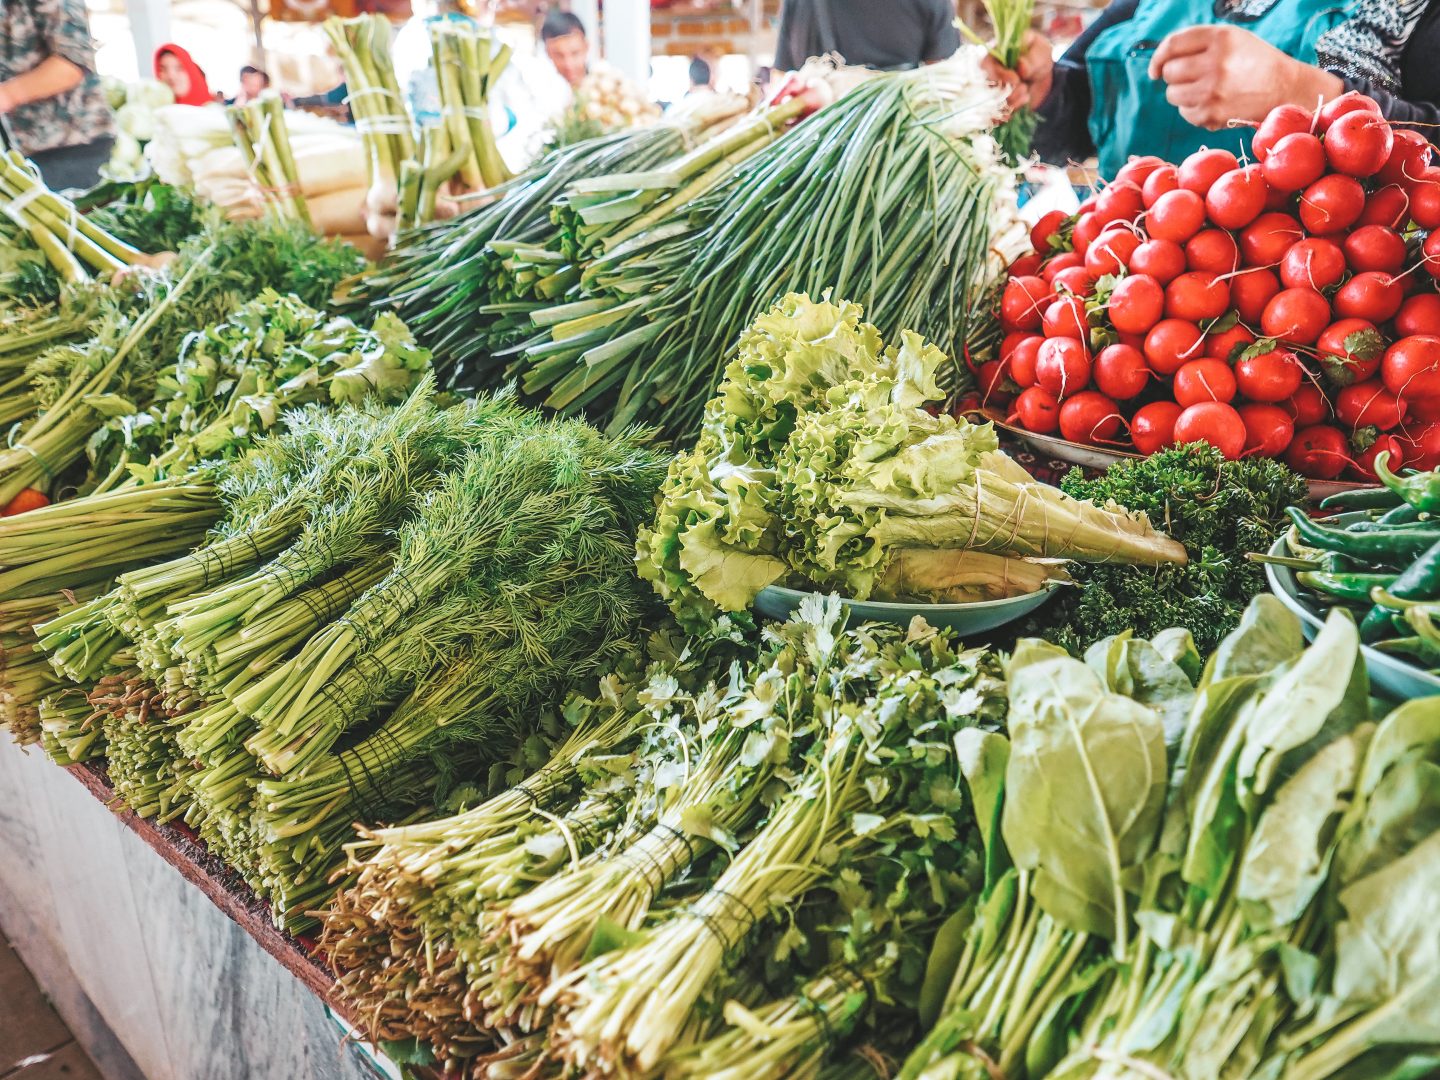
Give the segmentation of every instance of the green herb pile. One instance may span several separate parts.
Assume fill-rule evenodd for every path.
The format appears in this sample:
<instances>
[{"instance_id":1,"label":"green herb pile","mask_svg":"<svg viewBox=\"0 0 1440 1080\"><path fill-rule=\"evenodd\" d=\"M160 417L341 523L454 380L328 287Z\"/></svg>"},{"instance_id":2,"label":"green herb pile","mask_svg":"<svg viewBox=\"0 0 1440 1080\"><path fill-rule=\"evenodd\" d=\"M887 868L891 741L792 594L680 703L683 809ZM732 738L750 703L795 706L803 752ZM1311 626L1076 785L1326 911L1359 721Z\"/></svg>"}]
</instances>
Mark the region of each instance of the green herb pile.
<instances>
[{"instance_id":1,"label":"green herb pile","mask_svg":"<svg viewBox=\"0 0 1440 1080\"><path fill-rule=\"evenodd\" d=\"M88 211L87 217L106 232L142 251L153 254L178 250L183 243L200 232L207 222L203 205L187 190L152 180L120 184L106 194L117 197Z\"/></svg>"},{"instance_id":2,"label":"green herb pile","mask_svg":"<svg viewBox=\"0 0 1440 1080\"><path fill-rule=\"evenodd\" d=\"M1307 498L1306 481L1278 462L1260 457L1228 462L1212 446L1195 444L1164 450L1143 459L1119 462L1092 480L1075 468L1059 484L1068 495L1104 505L1111 501L1147 515L1155 526L1183 544L1189 554L1188 564L1145 567L1094 563L1071 568L1078 587L1059 592L1027 627L1025 632L1048 638L1077 654L1094 641L1129 629L1148 637L1170 627L1189 627L1203 653L1209 654L1237 626L1249 601L1268 590L1263 567L1248 560L1247 553L1266 551L1288 524L1284 508Z\"/></svg>"}]
</instances>

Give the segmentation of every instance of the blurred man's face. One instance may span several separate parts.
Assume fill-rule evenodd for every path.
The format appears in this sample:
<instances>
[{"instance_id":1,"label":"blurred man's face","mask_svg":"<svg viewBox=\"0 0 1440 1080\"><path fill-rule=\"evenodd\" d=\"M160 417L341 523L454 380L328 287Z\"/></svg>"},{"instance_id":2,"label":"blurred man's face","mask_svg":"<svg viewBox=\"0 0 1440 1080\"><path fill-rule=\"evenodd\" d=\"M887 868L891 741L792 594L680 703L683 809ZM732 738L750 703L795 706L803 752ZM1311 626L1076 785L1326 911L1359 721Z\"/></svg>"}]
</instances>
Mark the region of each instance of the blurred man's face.
<instances>
[{"instance_id":1,"label":"blurred man's face","mask_svg":"<svg viewBox=\"0 0 1440 1080\"><path fill-rule=\"evenodd\" d=\"M573 88L582 81L587 73L588 47L586 35L576 32L548 40L544 43L546 52L557 71Z\"/></svg>"},{"instance_id":2,"label":"blurred man's face","mask_svg":"<svg viewBox=\"0 0 1440 1080\"><path fill-rule=\"evenodd\" d=\"M257 73L246 73L241 75L240 80L242 90L247 97L257 97L265 88L265 81L263 76Z\"/></svg>"}]
</instances>

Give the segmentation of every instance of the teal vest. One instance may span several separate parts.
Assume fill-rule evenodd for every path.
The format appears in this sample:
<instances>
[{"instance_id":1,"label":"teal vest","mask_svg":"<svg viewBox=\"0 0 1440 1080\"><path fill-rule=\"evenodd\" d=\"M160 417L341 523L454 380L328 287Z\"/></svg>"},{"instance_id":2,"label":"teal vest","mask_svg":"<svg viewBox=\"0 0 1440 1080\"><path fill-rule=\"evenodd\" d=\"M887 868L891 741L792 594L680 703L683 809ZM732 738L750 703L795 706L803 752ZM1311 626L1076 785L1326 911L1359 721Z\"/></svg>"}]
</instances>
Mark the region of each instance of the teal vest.
<instances>
[{"instance_id":1,"label":"teal vest","mask_svg":"<svg viewBox=\"0 0 1440 1080\"><path fill-rule=\"evenodd\" d=\"M1246 28L1292 57L1314 64L1317 39L1345 19L1355 0L1274 0L1265 11L1255 15L1217 13L1217 0L1142 0L1133 18L1101 32L1085 53L1092 94L1089 128L1098 151L1100 176L1110 179L1131 155L1153 154L1174 163L1202 147L1221 147L1238 153L1249 151L1252 128L1237 128L1210 132L1190 125L1165 98L1165 83L1149 79L1148 66L1161 41L1174 30L1201 25L1229 24ZM1236 8L1256 10L1264 5L1264 0L1250 0Z\"/></svg>"}]
</instances>

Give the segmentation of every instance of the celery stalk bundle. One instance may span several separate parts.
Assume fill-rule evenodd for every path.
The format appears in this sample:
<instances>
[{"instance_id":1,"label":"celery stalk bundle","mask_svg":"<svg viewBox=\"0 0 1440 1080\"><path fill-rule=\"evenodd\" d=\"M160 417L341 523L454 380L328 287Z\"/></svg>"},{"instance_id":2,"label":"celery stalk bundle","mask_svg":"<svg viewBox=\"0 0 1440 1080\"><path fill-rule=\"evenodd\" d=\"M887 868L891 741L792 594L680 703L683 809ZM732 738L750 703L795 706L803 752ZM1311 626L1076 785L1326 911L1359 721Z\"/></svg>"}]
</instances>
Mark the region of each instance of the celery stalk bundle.
<instances>
[{"instance_id":1,"label":"celery stalk bundle","mask_svg":"<svg viewBox=\"0 0 1440 1080\"><path fill-rule=\"evenodd\" d=\"M143 253L111 236L77 212L72 204L48 190L29 164L15 150L0 159L0 196L5 200L0 210L25 232L64 283L85 281L93 274L106 274L146 261Z\"/></svg>"},{"instance_id":2,"label":"celery stalk bundle","mask_svg":"<svg viewBox=\"0 0 1440 1080\"><path fill-rule=\"evenodd\" d=\"M227 108L235 145L239 149L252 183L266 205L281 219L298 221L308 227L311 223L304 196L301 192L282 102L278 94L269 91L256 101Z\"/></svg>"},{"instance_id":3,"label":"celery stalk bundle","mask_svg":"<svg viewBox=\"0 0 1440 1080\"><path fill-rule=\"evenodd\" d=\"M495 188L511 179L511 174L499 154L489 113L489 95L510 62L511 48L492 38L488 33L454 21L443 20L430 26L433 62L441 101L442 121L452 148L462 154L458 173L466 187L473 191Z\"/></svg>"}]
</instances>

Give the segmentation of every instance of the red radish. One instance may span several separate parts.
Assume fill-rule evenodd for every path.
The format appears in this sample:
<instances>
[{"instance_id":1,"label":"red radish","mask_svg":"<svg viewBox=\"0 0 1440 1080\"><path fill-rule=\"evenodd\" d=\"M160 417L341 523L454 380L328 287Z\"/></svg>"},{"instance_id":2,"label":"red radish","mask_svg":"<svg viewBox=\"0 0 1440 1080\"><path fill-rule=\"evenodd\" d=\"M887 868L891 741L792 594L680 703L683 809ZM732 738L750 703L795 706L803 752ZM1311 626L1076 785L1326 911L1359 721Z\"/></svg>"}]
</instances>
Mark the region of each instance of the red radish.
<instances>
[{"instance_id":1,"label":"red radish","mask_svg":"<svg viewBox=\"0 0 1440 1080\"><path fill-rule=\"evenodd\" d=\"M1404 268L1407 253L1405 241L1395 229L1380 225L1366 225L1355 229L1344 241L1344 252L1350 269L1357 272L1374 271L1397 274Z\"/></svg>"},{"instance_id":2,"label":"red radish","mask_svg":"<svg viewBox=\"0 0 1440 1080\"><path fill-rule=\"evenodd\" d=\"M1385 184L1401 184L1419 176L1422 170L1429 165L1431 154L1430 143L1427 137L1416 130L1400 128L1393 130L1393 141L1390 153L1377 175L1378 179Z\"/></svg>"},{"instance_id":3,"label":"red radish","mask_svg":"<svg viewBox=\"0 0 1440 1080\"><path fill-rule=\"evenodd\" d=\"M1206 271L1216 274L1229 274L1239 267L1239 248L1231 234L1220 229L1204 229L1188 240L1184 248L1185 259L1191 270Z\"/></svg>"},{"instance_id":4,"label":"red radish","mask_svg":"<svg viewBox=\"0 0 1440 1080\"><path fill-rule=\"evenodd\" d=\"M1212 358L1230 361L1233 356L1255 341L1255 336L1244 324L1237 324L1225 330L1207 334L1205 341L1205 355Z\"/></svg>"},{"instance_id":5,"label":"red radish","mask_svg":"<svg viewBox=\"0 0 1440 1080\"><path fill-rule=\"evenodd\" d=\"M1245 323L1258 324L1268 303L1282 288L1277 275L1269 269L1257 268L1244 271L1231 279L1231 298L1240 319Z\"/></svg>"},{"instance_id":6,"label":"red radish","mask_svg":"<svg viewBox=\"0 0 1440 1080\"><path fill-rule=\"evenodd\" d=\"M11 517L50 505L51 499L41 490L31 487L26 487L20 491L7 503L0 510L0 517Z\"/></svg>"},{"instance_id":7,"label":"red radish","mask_svg":"<svg viewBox=\"0 0 1440 1080\"><path fill-rule=\"evenodd\" d=\"M1284 135L1273 147L1262 165L1264 179L1271 188L1288 193L1303 190L1325 173L1326 155L1322 142L1309 132Z\"/></svg>"},{"instance_id":8,"label":"red radish","mask_svg":"<svg viewBox=\"0 0 1440 1080\"><path fill-rule=\"evenodd\" d=\"M1042 321L1043 332L1046 337L1069 337L1085 340L1088 336L1087 312L1083 300L1075 296L1065 295L1056 299L1046 308Z\"/></svg>"},{"instance_id":9,"label":"red radish","mask_svg":"<svg viewBox=\"0 0 1440 1080\"><path fill-rule=\"evenodd\" d=\"M1240 241L1241 254L1249 266L1266 267L1277 264L1292 244L1304 238L1304 234L1298 221L1288 214L1277 212L1267 212L1242 231Z\"/></svg>"},{"instance_id":10,"label":"red radish","mask_svg":"<svg viewBox=\"0 0 1440 1080\"><path fill-rule=\"evenodd\" d=\"M1032 276L1040 274L1043 266L1043 259L1039 254L1031 252L1018 258L1010 265L1008 273L1013 276Z\"/></svg>"},{"instance_id":11,"label":"red radish","mask_svg":"<svg viewBox=\"0 0 1440 1080\"><path fill-rule=\"evenodd\" d=\"M1097 391L1088 390L1075 395L1061 405L1059 416L1061 436L1071 442L1098 443L1113 441L1119 430L1122 419L1115 402Z\"/></svg>"},{"instance_id":12,"label":"red radish","mask_svg":"<svg viewBox=\"0 0 1440 1080\"><path fill-rule=\"evenodd\" d=\"M1108 307L1108 313L1111 323L1118 331L1137 334L1145 334L1158 322L1164 313L1167 296L1166 292L1154 278L1141 274L1133 274L1121 280L1115 287L1111 294Z\"/></svg>"},{"instance_id":13,"label":"red radish","mask_svg":"<svg viewBox=\"0 0 1440 1080\"><path fill-rule=\"evenodd\" d=\"M1028 335L1018 342L1008 356L1011 379L1020 387L1027 388L1036 384L1036 364L1040 347L1045 339L1038 335Z\"/></svg>"},{"instance_id":14,"label":"red radish","mask_svg":"<svg viewBox=\"0 0 1440 1080\"><path fill-rule=\"evenodd\" d=\"M1186 407L1204 401L1231 402L1237 391L1236 378L1229 364L1223 361L1210 358L1188 361L1174 375L1172 389L1174 398L1179 405Z\"/></svg>"},{"instance_id":15,"label":"red radish","mask_svg":"<svg viewBox=\"0 0 1440 1080\"><path fill-rule=\"evenodd\" d=\"M1404 440L1404 459L1407 465L1422 471L1432 471L1440 466L1440 423L1431 422L1422 427L1411 429Z\"/></svg>"},{"instance_id":16,"label":"red radish","mask_svg":"<svg viewBox=\"0 0 1440 1080\"><path fill-rule=\"evenodd\" d=\"M1039 348L1036 365L1036 384L1062 399L1085 388L1090 382L1091 365L1085 346L1080 340L1070 337L1049 337Z\"/></svg>"},{"instance_id":17,"label":"red radish","mask_svg":"<svg viewBox=\"0 0 1440 1080\"><path fill-rule=\"evenodd\" d=\"M1393 146L1393 136L1389 123L1379 114L1366 111L1353 111L1345 114L1335 120L1325 132L1324 144L1329 165L1338 172L1361 178L1369 177L1380 171L1389 157Z\"/></svg>"},{"instance_id":18,"label":"red radish","mask_svg":"<svg viewBox=\"0 0 1440 1080\"><path fill-rule=\"evenodd\" d=\"M1392 434L1380 434L1356 459L1353 466L1355 473L1369 480L1379 480L1375 468L1375 459L1382 453L1388 454L1387 467L1392 470L1397 470L1406 464L1405 447L1401 439Z\"/></svg>"},{"instance_id":19,"label":"red radish","mask_svg":"<svg viewBox=\"0 0 1440 1080\"><path fill-rule=\"evenodd\" d=\"M1294 423L1285 410L1273 404L1251 403L1242 405L1237 410L1246 429L1245 456L1278 457L1285 452L1294 435Z\"/></svg>"},{"instance_id":20,"label":"red radish","mask_svg":"<svg viewBox=\"0 0 1440 1080\"><path fill-rule=\"evenodd\" d=\"M1055 276L1067 269L1084 267L1084 257L1075 251L1066 251L1053 255L1045 264L1041 275L1045 280L1053 282Z\"/></svg>"},{"instance_id":21,"label":"red radish","mask_svg":"<svg viewBox=\"0 0 1440 1080\"><path fill-rule=\"evenodd\" d=\"M1297 357L1287 349L1276 349L1270 352L1243 358L1237 361L1234 367L1234 376L1239 393L1250 401L1265 403L1278 403L1290 399L1301 389L1303 371Z\"/></svg>"},{"instance_id":22,"label":"red radish","mask_svg":"<svg viewBox=\"0 0 1440 1080\"><path fill-rule=\"evenodd\" d=\"M1318 359L1326 376L1334 385L1344 386L1370 379L1379 368L1384 346L1384 340L1373 323L1358 318L1343 318L1328 326L1316 343Z\"/></svg>"},{"instance_id":23,"label":"red radish","mask_svg":"<svg viewBox=\"0 0 1440 1080\"><path fill-rule=\"evenodd\" d=\"M1143 156L1132 156L1118 171L1115 177L1115 183L1127 181L1143 187L1147 179L1158 169L1167 165L1160 157L1152 155Z\"/></svg>"},{"instance_id":24,"label":"red radish","mask_svg":"<svg viewBox=\"0 0 1440 1080\"><path fill-rule=\"evenodd\" d=\"M1297 428L1309 427L1323 422L1331 416L1330 404L1322 391L1312 383L1304 382L1292 397L1286 401L1280 403L1293 418Z\"/></svg>"},{"instance_id":25,"label":"red radish","mask_svg":"<svg viewBox=\"0 0 1440 1080\"><path fill-rule=\"evenodd\" d=\"M1409 197L1409 213L1412 220L1421 227L1428 230L1440 227L1440 168L1429 166L1422 170L1420 176L1406 185L1406 191Z\"/></svg>"},{"instance_id":26,"label":"red radish","mask_svg":"<svg viewBox=\"0 0 1440 1080\"><path fill-rule=\"evenodd\" d=\"M1050 391L1038 386L1031 386L1020 393L1015 400L1013 407L1020 425L1027 430L1042 434L1048 434L1057 430L1059 425L1059 401Z\"/></svg>"},{"instance_id":27,"label":"red radish","mask_svg":"<svg viewBox=\"0 0 1440 1080\"><path fill-rule=\"evenodd\" d=\"M1333 298L1335 314L1342 317L1366 319L1378 325L1387 321L1395 316L1404 300L1404 290L1399 280L1391 275L1367 270L1354 276L1337 290Z\"/></svg>"},{"instance_id":28,"label":"red radish","mask_svg":"<svg viewBox=\"0 0 1440 1080\"><path fill-rule=\"evenodd\" d=\"M1321 132L1326 131L1342 116L1351 111L1364 111L1379 115L1380 110L1378 104L1372 99L1356 91L1349 91L1333 99L1321 106L1316 119L1316 125Z\"/></svg>"},{"instance_id":29,"label":"red radish","mask_svg":"<svg viewBox=\"0 0 1440 1080\"><path fill-rule=\"evenodd\" d=\"M1123 273L1131 256L1141 242L1139 237L1128 228L1118 227L1104 230L1088 248L1085 255L1085 267L1096 280L1105 275Z\"/></svg>"},{"instance_id":30,"label":"red radish","mask_svg":"<svg viewBox=\"0 0 1440 1080\"><path fill-rule=\"evenodd\" d=\"M1203 356L1203 334L1194 323L1177 319L1165 319L1155 325L1146 336L1143 352L1151 369L1161 375L1173 375L1186 361Z\"/></svg>"},{"instance_id":31,"label":"red radish","mask_svg":"<svg viewBox=\"0 0 1440 1080\"><path fill-rule=\"evenodd\" d=\"M1055 251L1059 251L1062 240L1061 230L1068 217L1062 210L1052 210L1043 215L1031 228L1029 236L1032 248L1043 256L1047 256Z\"/></svg>"},{"instance_id":32,"label":"red radish","mask_svg":"<svg viewBox=\"0 0 1440 1080\"><path fill-rule=\"evenodd\" d=\"M1425 335L1412 335L1395 342L1386 352L1381 365L1381 377L1386 388L1408 400L1421 398L1432 399L1440 398L1440 337Z\"/></svg>"},{"instance_id":33,"label":"red radish","mask_svg":"<svg viewBox=\"0 0 1440 1080\"><path fill-rule=\"evenodd\" d=\"M1083 266L1072 266L1057 273L1051 282L1057 296L1063 292L1078 297L1088 297L1093 293L1095 280L1090 271Z\"/></svg>"},{"instance_id":34,"label":"red radish","mask_svg":"<svg viewBox=\"0 0 1440 1080\"><path fill-rule=\"evenodd\" d=\"M1434 277L1440 277L1440 231L1432 231L1426 238L1422 245L1423 265L1427 273Z\"/></svg>"},{"instance_id":35,"label":"red radish","mask_svg":"<svg viewBox=\"0 0 1440 1080\"><path fill-rule=\"evenodd\" d=\"M1170 318L1201 322L1218 318L1228 310L1230 302L1230 290L1227 282L1219 279L1215 274L1198 271L1192 271L1181 275L1165 287L1165 315Z\"/></svg>"},{"instance_id":36,"label":"red radish","mask_svg":"<svg viewBox=\"0 0 1440 1080\"><path fill-rule=\"evenodd\" d=\"M1239 168L1239 164L1234 154L1224 149L1212 148L1195 151L1184 159L1177 168L1177 178L1180 188L1190 190L1201 196L1205 196L1220 177Z\"/></svg>"},{"instance_id":37,"label":"red radish","mask_svg":"<svg viewBox=\"0 0 1440 1080\"><path fill-rule=\"evenodd\" d=\"M1041 326L1042 313L1053 299L1049 284L1041 278L1030 276L1012 277L1006 284L1002 293L1001 306L1001 322L1009 329L1031 330Z\"/></svg>"},{"instance_id":38,"label":"red radish","mask_svg":"<svg viewBox=\"0 0 1440 1080\"><path fill-rule=\"evenodd\" d=\"M1018 343L1031 335L1025 331L1011 331L1003 337L999 351L999 357L1003 360L1008 360Z\"/></svg>"},{"instance_id":39,"label":"red radish","mask_svg":"<svg viewBox=\"0 0 1440 1080\"><path fill-rule=\"evenodd\" d=\"M1144 343L1146 335L1123 332L1117 332L1118 343L1128 345L1143 352Z\"/></svg>"},{"instance_id":40,"label":"red radish","mask_svg":"<svg viewBox=\"0 0 1440 1080\"><path fill-rule=\"evenodd\" d=\"M1384 430L1397 427L1407 416L1407 407L1402 399L1379 380L1371 380L1341 388L1335 396L1335 410L1338 420L1352 430L1371 426Z\"/></svg>"},{"instance_id":41,"label":"red radish","mask_svg":"<svg viewBox=\"0 0 1440 1080\"><path fill-rule=\"evenodd\" d=\"M1307 238L1292 245L1281 259L1279 271L1282 283L1288 288L1307 288L1318 291L1334 286L1343 278L1347 270L1345 254L1340 246L1328 240L1315 238Z\"/></svg>"},{"instance_id":42,"label":"red radish","mask_svg":"<svg viewBox=\"0 0 1440 1080\"><path fill-rule=\"evenodd\" d=\"M1224 457L1231 460L1238 459L1243 453L1246 440L1246 429L1238 412L1231 405L1216 401L1202 401L1185 408L1176 420L1174 428L1175 443L1207 442L1219 449Z\"/></svg>"},{"instance_id":43,"label":"red radish","mask_svg":"<svg viewBox=\"0 0 1440 1080\"><path fill-rule=\"evenodd\" d=\"M1104 394L1115 400L1129 400L1140 394L1146 387L1152 374L1140 350L1125 344L1116 344L1105 347L1094 360L1092 375L1095 386Z\"/></svg>"},{"instance_id":44,"label":"red radish","mask_svg":"<svg viewBox=\"0 0 1440 1080\"><path fill-rule=\"evenodd\" d=\"M1168 164L1163 164L1153 170L1146 179L1142 187L1142 194L1147 209L1152 208L1157 200L1163 195L1178 188L1178 172L1175 166Z\"/></svg>"},{"instance_id":45,"label":"red radish","mask_svg":"<svg viewBox=\"0 0 1440 1080\"><path fill-rule=\"evenodd\" d=\"M1265 209L1268 198L1269 188L1259 166L1254 164L1221 174L1210 186L1205 196L1205 206L1210 220L1225 229L1240 229L1254 221Z\"/></svg>"},{"instance_id":46,"label":"red radish","mask_svg":"<svg viewBox=\"0 0 1440 1080\"><path fill-rule=\"evenodd\" d=\"M1261 319L1261 326L1264 336L1304 345L1313 343L1330 321L1330 306L1319 292L1306 288L1289 288L1278 293L1266 306Z\"/></svg>"},{"instance_id":47,"label":"red radish","mask_svg":"<svg viewBox=\"0 0 1440 1080\"><path fill-rule=\"evenodd\" d=\"M1103 230L1104 224L1097 215L1090 213L1082 213L1077 219L1072 231L1072 249L1083 257L1086 253L1090 245Z\"/></svg>"},{"instance_id":48,"label":"red radish","mask_svg":"<svg viewBox=\"0 0 1440 1080\"><path fill-rule=\"evenodd\" d=\"M1273 148L1285 137L1294 133L1309 133L1314 123L1313 113L1297 105L1287 104L1274 107L1261 122L1252 140L1252 152L1259 161L1266 162L1273 153Z\"/></svg>"},{"instance_id":49,"label":"red radish","mask_svg":"<svg viewBox=\"0 0 1440 1080\"><path fill-rule=\"evenodd\" d=\"M1191 190L1177 189L1159 197L1150 209L1145 224L1149 237L1183 243L1204 227L1206 218L1204 201L1200 195Z\"/></svg>"},{"instance_id":50,"label":"red radish","mask_svg":"<svg viewBox=\"0 0 1440 1080\"><path fill-rule=\"evenodd\" d=\"M1137 452L1144 455L1149 455L1174 444L1174 425L1183 410L1176 403L1168 401L1157 401L1146 405L1137 410L1131 420L1130 429L1131 440Z\"/></svg>"},{"instance_id":51,"label":"red radish","mask_svg":"<svg viewBox=\"0 0 1440 1080\"><path fill-rule=\"evenodd\" d=\"M991 360L981 364L976 377L981 396L982 404L988 405L1007 401L1017 388L1009 379L1007 370L1008 364L1002 360Z\"/></svg>"},{"instance_id":52,"label":"red radish","mask_svg":"<svg viewBox=\"0 0 1440 1080\"><path fill-rule=\"evenodd\" d=\"M1151 276L1164 286L1187 269L1187 248L1183 249L1174 241L1150 239L1140 244L1131 256L1129 266L1132 272ZM1208 235L1208 231L1197 234L1190 243L1199 237Z\"/></svg>"},{"instance_id":53,"label":"red radish","mask_svg":"<svg viewBox=\"0 0 1440 1080\"><path fill-rule=\"evenodd\" d=\"M1095 209L1097 193L1092 191L1092 194L1078 205L1076 212L1076 217L1092 213Z\"/></svg>"},{"instance_id":54,"label":"red radish","mask_svg":"<svg viewBox=\"0 0 1440 1080\"><path fill-rule=\"evenodd\" d=\"M1338 428L1328 425L1318 424L1300 428L1296 433L1285 456L1285 461L1293 470L1313 479L1329 480L1338 477L1349 463L1349 445L1345 436Z\"/></svg>"},{"instance_id":55,"label":"red radish","mask_svg":"<svg viewBox=\"0 0 1440 1080\"><path fill-rule=\"evenodd\" d=\"M1405 189L1397 185L1391 184L1379 189L1368 196L1365 208L1357 222L1360 226L1381 225L1391 228L1399 228L1408 218L1410 203L1410 198Z\"/></svg>"},{"instance_id":56,"label":"red radish","mask_svg":"<svg viewBox=\"0 0 1440 1080\"><path fill-rule=\"evenodd\" d=\"M1407 423L1427 424L1440 422L1440 397L1412 397L1407 399L1409 414L1407 418Z\"/></svg>"},{"instance_id":57,"label":"red radish","mask_svg":"<svg viewBox=\"0 0 1440 1080\"><path fill-rule=\"evenodd\" d=\"M1140 186L1127 181L1116 181L1104 188L1097 197L1094 212L1104 224L1119 221L1132 222L1145 208Z\"/></svg>"},{"instance_id":58,"label":"red radish","mask_svg":"<svg viewBox=\"0 0 1440 1080\"><path fill-rule=\"evenodd\" d=\"M1322 177L1310 185L1301 193L1299 207L1300 219L1306 230L1314 235L1328 234L1349 228L1362 214L1365 202L1364 190L1359 181L1351 176L1334 173Z\"/></svg>"},{"instance_id":59,"label":"red radish","mask_svg":"<svg viewBox=\"0 0 1440 1080\"><path fill-rule=\"evenodd\" d=\"M1420 334L1440 336L1440 295L1433 293L1420 293L1406 299L1402 304L1394 319L1395 334L1402 337Z\"/></svg>"}]
</instances>

